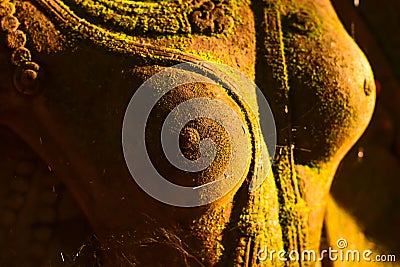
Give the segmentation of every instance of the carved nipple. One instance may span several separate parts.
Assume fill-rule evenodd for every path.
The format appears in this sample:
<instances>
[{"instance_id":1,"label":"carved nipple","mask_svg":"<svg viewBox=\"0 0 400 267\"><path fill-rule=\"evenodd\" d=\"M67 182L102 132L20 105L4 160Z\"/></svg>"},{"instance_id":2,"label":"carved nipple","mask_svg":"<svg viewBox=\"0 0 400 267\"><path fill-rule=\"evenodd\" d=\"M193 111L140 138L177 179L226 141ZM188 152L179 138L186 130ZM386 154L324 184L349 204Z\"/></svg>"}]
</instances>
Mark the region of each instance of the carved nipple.
<instances>
[{"instance_id":1,"label":"carved nipple","mask_svg":"<svg viewBox=\"0 0 400 267\"><path fill-rule=\"evenodd\" d=\"M205 71L206 67L195 65L207 63L185 63L161 71L146 81L133 96L126 112L123 130L123 138L125 159L135 181L150 195L164 203L179 206L201 206L215 201L239 188L245 179L256 175L258 164L263 146L259 145L262 140L260 127L253 111L235 87L244 87L235 82L228 83L226 77L220 75L217 70ZM254 85L248 85L241 90L254 90ZM136 140L144 138L143 146ZM240 74L236 75L242 83ZM144 126L145 134L140 130Z\"/></svg>"}]
</instances>

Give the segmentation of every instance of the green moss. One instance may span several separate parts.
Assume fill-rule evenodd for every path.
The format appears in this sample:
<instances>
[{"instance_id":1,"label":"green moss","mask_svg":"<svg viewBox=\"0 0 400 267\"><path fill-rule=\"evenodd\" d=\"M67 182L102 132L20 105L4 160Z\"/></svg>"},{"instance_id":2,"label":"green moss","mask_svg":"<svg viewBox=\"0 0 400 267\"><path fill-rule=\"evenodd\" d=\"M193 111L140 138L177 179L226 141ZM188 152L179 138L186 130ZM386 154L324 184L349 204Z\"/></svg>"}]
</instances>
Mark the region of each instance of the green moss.
<instances>
[{"instance_id":1,"label":"green moss","mask_svg":"<svg viewBox=\"0 0 400 267\"><path fill-rule=\"evenodd\" d=\"M187 33L191 31L191 27L188 21L187 15L192 12L192 6L186 1L161 1L160 3L144 2L123 2L103 0L101 1L87 1L75 0L77 12L88 19L98 19L105 27L110 26L120 31L127 33L136 33L145 34L149 32L156 33L174 33L183 32Z\"/></svg>"},{"instance_id":2,"label":"green moss","mask_svg":"<svg viewBox=\"0 0 400 267\"><path fill-rule=\"evenodd\" d=\"M227 207L225 206L221 206L210 210L201 215L199 219L193 221L192 228L194 234L201 242L201 251L196 252L200 255L206 255L209 257L207 259L203 258L203 261L207 262L207 264L214 264L218 262L223 254L224 248L222 242L222 233L230 219L225 216Z\"/></svg>"},{"instance_id":3,"label":"green moss","mask_svg":"<svg viewBox=\"0 0 400 267\"><path fill-rule=\"evenodd\" d=\"M222 60L213 53L209 52L205 52L192 50L188 50L185 52L187 52L194 55L201 57L203 60L208 61L214 62L222 64L224 64L223 60Z\"/></svg>"},{"instance_id":4,"label":"green moss","mask_svg":"<svg viewBox=\"0 0 400 267\"><path fill-rule=\"evenodd\" d=\"M285 38L291 38L300 35L304 35L311 39L317 39L322 37L323 31L323 25L321 19L316 12L314 7L305 5L295 1L293 1L289 4L280 6L280 11L282 14L282 26L283 34Z\"/></svg>"}]
</instances>

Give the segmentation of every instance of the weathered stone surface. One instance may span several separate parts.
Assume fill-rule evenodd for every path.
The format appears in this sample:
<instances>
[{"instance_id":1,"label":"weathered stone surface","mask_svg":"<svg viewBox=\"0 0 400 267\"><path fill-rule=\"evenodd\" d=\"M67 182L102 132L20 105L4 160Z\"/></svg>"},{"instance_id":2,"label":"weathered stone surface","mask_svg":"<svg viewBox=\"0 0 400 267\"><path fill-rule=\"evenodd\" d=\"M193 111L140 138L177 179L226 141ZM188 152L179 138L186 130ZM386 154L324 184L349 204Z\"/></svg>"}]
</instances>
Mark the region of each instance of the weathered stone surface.
<instances>
[{"instance_id":1,"label":"weathered stone surface","mask_svg":"<svg viewBox=\"0 0 400 267\"><path fill-rule=\"evenodd\" d=\"M12 63L0 66L0 122L10 128L31 147L46 164L48 170L33 177L32 184L41 184L40 177L54 172L72 194L96 233L104 253L106 264L134 262L139 265L179 266L183 265L198 266L299 266L300 262L284 263L276 259L258 262L257 253L265 246L273 250L309 249L318 247L324 209L330 184L339 162L365 129L372 114L375 98L373 77L365 57L341 26L329 2L301 0L292 2L266 1L195 1L128 2L124 5L113 1L68 1L38 0L34 2L16 2L16 12L8 10L6 15L14 15L23 24L12 26L26 33L27 42L17 49L12 42L0 54L1 60ZM205 96L220 100L240 115L251 152L245 175L240 178L241 184L218 201L207 206L187 209L168 206L146 195L132 180L127 170L121 150L121 126L126 106L135 90L147 79L159 70L177 63L198 60L214 60L238 69L255 81L269 100L276 120L278 143L275 163L263 185L253 193L248 193L250 181L256 173L264 141L258 126L256 94L254 90L248 90L239 95L218 86L204 85L188 85L177 89L163 99L153 113L156 122L181 102L194 97ZM218 161L198 177L186 180L182 172L177 175L162 162L155 167L168 173L174 182L193 185L213 181L222 171L231 150L218 124L200 118L191 125L202 136L211 135L221 147ZM35 207L36 219L43 224L57 225L56 202ZM149 122L147 139L154 160L163 160L154 134L160 129L158 125ZM19 185L28 196L26 202L32 206L42 193ZM26 175L28 168L24 167L17 171ZM43 248L37 245L36 258ZM152 256L156 253L163 256L157 259ZM58 192L60 186L54 186L53 191ZM0 35L6 41L6 32Z\"/></svg>"}]
</instances>

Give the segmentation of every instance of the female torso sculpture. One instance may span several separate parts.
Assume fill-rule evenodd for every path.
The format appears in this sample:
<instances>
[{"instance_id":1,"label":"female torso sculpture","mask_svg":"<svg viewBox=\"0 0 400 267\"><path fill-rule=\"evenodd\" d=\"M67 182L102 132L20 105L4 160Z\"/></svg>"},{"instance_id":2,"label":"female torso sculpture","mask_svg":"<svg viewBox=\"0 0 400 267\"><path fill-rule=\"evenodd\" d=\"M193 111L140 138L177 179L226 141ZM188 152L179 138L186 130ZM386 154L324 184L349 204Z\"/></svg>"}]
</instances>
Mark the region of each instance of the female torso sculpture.
<instances>
[{"instance_id":1,"label":"female torso sculpture","mask_svg":"<svg viewBox=\"0 0 400 267\"><path fill-rule=\"evenodd\" d=\"M2 42L0 75L0 122L21 138L34 150L71 192L93 227L107 266L312 266L315 262L281 261L275 257L263 259L257 256L261 250L318 250L325 202L334 173L342 157L363 132L371 116L375 98L372 74L366 59L342 27L328 1L163 1L155 3L147 1L67 1L43 0L10 2L2 0L0 11L3 31L0 35ZM125 110L132 96L140 85L158 71L182 62L195 62L200 60L217 61L237 69L255 81L268 100L275 118L277 134L277 149L271 172L257 172L256 167L263 163L258 158L264 142L256 120L257 111L248 111L256 106L256 91L249 91L236 98L216 85L187 85L176 88L154 109L147 127L146 138L150 158L170 182L196 187L206 182L213 182L225 166L223 155L213 168L190 176L167 165L157 138L164 117L181 102L197 97L215 98L227 104L247 122L245 131L252 148L246 175L240 178L241 184L220 199L208 205L190 208L176 207L159 202L148 195L132 180L123 156L121 134ZM203 128L212 128L217 146L222 144L220 129L210 121L198 119L190 126L201 134ZM249 193L250 179L262 174L265 181L256 191ZM199 145L182 133L181 138L188 139L186 147ZM229 146L220 150L221 155L230 154Z\"/></svg>"}]
</instances>

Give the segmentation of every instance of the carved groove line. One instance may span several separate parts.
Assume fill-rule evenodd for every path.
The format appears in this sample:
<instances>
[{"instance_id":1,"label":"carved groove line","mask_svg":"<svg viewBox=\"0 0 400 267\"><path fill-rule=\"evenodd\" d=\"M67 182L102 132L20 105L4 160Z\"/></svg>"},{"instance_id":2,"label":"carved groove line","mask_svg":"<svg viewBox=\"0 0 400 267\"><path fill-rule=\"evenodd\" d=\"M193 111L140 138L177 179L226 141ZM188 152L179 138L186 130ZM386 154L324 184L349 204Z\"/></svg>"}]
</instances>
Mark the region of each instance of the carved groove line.
<instances>
[{"instance_id":1,"label":"carved groove line","mask_svg":"<svg viewBox=\"0 0 400 267\"><path fill-rule=\"evenodd\" d=\"M282 228L282 235L284 238L285 251L289 251L293 250L300 251L307 248L308 232L305 231L307 222L306 215L296 210L306 210L306 205L301 195L301 189L295 169L294 154L294 144L291 131L292 127L292 123L289 96L290 87L288 81L287 59L285 53L285 44L283 38L282 19L280 11L274 6L269 6L265 0L266 7L264 12L267 33L269 34L265 44L268 51L273 51L271 61L273 66L274 78L279 81L278 87L277 97L284 108L284 113L282 117L288 125L287 132L282 132L283 140L285 146L276 162L283 162L288 171L281 170L282 166L277 165L278 173L276 180L281 205L280 217ZM304 265L300 261L299 266Z\"/></svg>"}]
</instances>

